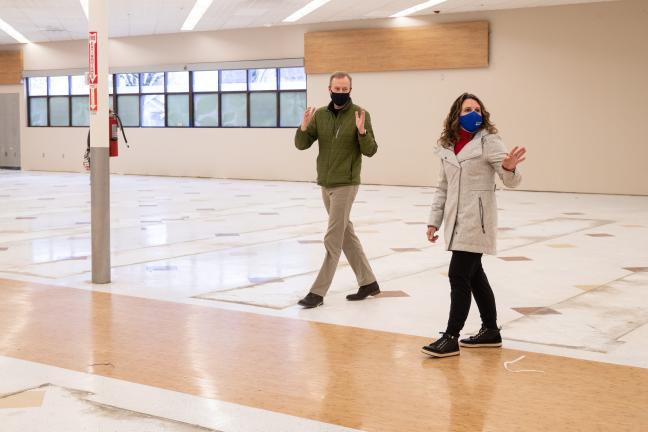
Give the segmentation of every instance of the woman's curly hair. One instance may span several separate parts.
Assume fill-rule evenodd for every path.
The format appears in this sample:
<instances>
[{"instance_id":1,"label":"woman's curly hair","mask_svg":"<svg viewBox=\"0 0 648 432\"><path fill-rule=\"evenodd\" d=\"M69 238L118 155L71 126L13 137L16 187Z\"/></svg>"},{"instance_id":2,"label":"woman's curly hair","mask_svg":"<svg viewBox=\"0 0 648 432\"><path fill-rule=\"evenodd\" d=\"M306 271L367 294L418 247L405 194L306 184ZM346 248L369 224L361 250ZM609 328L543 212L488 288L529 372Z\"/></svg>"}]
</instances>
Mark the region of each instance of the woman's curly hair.
<instances>
[{"instance_id":1,"label":"woman's curly hair","mask_svg":"<svg viewBox=\"0 0 648 432\"><path fill-rule=\"evenodd\" d=\"M446 148L454 146L459 141L459 133L460 127L459 118L461 114L462 105L465 100L470 99L474 100L480 105L482 118L483 118L480 129L486 129L489 133L494 134L498 132L494 125L490 120L490 113L485 109L484 105L478 97L469 93L462 93L453 103L450 109L450 111L444 123L444 129L438 142L441 146Z\"/></svg>"}]
</instances>

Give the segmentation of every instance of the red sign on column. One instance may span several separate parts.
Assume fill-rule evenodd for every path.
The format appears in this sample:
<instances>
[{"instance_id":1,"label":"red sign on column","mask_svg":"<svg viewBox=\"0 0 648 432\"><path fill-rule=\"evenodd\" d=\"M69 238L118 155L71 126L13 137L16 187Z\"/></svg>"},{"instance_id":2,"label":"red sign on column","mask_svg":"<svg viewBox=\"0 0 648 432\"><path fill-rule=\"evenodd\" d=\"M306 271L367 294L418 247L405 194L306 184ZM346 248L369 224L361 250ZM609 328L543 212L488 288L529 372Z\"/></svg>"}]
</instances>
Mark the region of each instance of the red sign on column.
<instances>
[{"instance_id":1,"label":"red sign on column","mask_svg":"<svg viewBox=\"0 0 648 432\"><path fill-rule=\"evenodd\" d=\"M90 96L89 100L90 108L90 112L95 113L97 112L98 105L97 101L98 97L97 98L98 93L96 85L90 85Z\"/></svg>"},{"instance_id":2,"label":"red sign on column","mask_svg":"<svg viewBox=\"0 0 648 432\"><path fill-rule=\"evenodd\" d=\"M97 32L89 32L89 84L98 84L97 68L98 70L97 47Z\"/></svg>"},{"instance_id":3,"label":"red sign on column","mask_svg":"<svg viewBox=\"0 0 648 432\"><path fill-rule=\"evenodd\" d=\"M89 32L89 40L88 44L89 52L89 72L88 76L89 90L89 108L91 113L96 113L98 108L98 93L97 89L98 79L97 71L98 67L97 44L97 32Z\"/></svg>"}]
</instances>

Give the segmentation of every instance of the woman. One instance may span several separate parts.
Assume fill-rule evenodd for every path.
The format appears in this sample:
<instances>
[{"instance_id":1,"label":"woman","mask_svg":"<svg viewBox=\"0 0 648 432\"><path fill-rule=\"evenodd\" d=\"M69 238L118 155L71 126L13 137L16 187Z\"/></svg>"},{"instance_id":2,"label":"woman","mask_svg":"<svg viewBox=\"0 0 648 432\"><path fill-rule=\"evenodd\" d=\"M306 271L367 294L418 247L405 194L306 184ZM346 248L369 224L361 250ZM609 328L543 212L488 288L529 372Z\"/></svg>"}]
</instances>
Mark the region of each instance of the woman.
<instances>
[{"instance_id":1,"label":"woman","mask_svg":"<svg viewBox=\"0 0 648 432\"><path fill-rule=\"evenodd\" d=\"M422 348L422 352L434 357L444 357L459 355L459 345L466 347L500 347L502 343L497 323L497 315L494 295L481 264L482 254L496 255L497 215L494 173L498 174L505 186L513 188L520 184L521 178L517 165L525 159L526 149L516 147L508 154L482 102L473 94L463 93L452 105L435 153L442 161L438 185L434 197L428 224L428 240L434 244L438 238L437 232L443 222L445 226L444 234L447 250L452 251L449 273L451 289L451 305L447 329L438 340ZM475 335L467 339L457 340L470 310L471 292L477 302L482 321L482 329Z\"/></svg>"}]
</instances>

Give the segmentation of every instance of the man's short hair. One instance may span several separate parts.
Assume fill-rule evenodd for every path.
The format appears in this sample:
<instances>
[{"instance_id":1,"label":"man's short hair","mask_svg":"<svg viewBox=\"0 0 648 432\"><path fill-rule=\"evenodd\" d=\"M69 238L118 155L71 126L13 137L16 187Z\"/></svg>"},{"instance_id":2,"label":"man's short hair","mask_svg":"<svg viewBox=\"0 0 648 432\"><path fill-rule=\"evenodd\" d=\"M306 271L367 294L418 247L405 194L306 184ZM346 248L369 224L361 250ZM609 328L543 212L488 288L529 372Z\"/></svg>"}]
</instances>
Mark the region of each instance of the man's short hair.
<instances>
[{"instance_id":1,"label":"man's short hair","mask_svg":"<svg viewBox=\"0 0 648 432\"><path fill-rule=\"evenodd\" d=\"M330 86L334 78L335 79L339 79L348 78L350 82L350 83L352 87L352 78L350 74L346 72L340 71L333 73L330 78L329 85Z\"/></svg>"}]
</instances>

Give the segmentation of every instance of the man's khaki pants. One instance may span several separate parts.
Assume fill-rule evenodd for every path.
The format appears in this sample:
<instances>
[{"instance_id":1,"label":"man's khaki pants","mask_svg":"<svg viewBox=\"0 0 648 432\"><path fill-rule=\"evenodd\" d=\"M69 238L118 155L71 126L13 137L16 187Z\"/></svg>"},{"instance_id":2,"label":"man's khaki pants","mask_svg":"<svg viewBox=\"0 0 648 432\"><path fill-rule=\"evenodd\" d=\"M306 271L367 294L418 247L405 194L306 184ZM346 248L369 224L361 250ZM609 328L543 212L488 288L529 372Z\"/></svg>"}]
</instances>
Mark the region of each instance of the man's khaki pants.
<instances>
[{"instance_id":1,"label":"man's khaki pants","mask_svg":"<svg viewBox=\"0 0 648 432\"><path fill-rule=\"evenodd\" d=\"M358 238L354 231L352 223L349 219L352 206L360 186L353 185L330 188L322 188L322 193L324 204L329 215L328 229L324 239L326 254L322 267L310 291L324 297L330 288L341 255L343 251L356 276L359 286L367 285L377 281L375 277Z\"/></svg>"}]
</instances>

